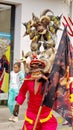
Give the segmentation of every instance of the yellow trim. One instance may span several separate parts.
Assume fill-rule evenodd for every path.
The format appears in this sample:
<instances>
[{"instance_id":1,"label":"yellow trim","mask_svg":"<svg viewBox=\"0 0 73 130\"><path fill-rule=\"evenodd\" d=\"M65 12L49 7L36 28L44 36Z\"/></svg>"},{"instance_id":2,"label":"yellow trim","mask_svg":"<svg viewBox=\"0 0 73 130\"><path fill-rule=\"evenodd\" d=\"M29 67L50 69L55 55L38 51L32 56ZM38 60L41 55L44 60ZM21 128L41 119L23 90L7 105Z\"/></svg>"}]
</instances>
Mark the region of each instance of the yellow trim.
<instances>
[{"instance_id":1,"label":"yellow trim","mask_svg":"<svg viewBox=\"0 0 73 130\"><path fill-rule=\"evenodd\" d=\"M25 115L25 121L27 121L31 124L33 124L33 120L29 118Z\"/></svg>"},{"instance_id":2,"label":"yellow trim","mask_svg":"<svg viewBox=\"0 0 73 130\"><path fill-rule=\"evenodd\" d=\"M51 119L52 117L52 110L47 117L43 119L40 119L40 122L43 123ZM25 113L25 121L27 121L31 124L33 124L33 120L27 117Z\"/></svg>"},{"instance_id":3,"label":"yellow trim","mask_svg":"<svg viewBox=\"0 0 73 130\"><path fill-rule=\"evenodd\" d=\"M73 103L73 94L70 94L70 102Z\"/></svg>"},{"instance_id":4,"label":"yellow trim","mask_svg":"<svg viewBox=\"0 0 73 130\"><path fill-rule=\"evenodd\" d=\"M40 119L41 124L42 123L47 121L51 119L52 117L52 110L47 117L43 119Z\"/></svg>"}]
</instances>

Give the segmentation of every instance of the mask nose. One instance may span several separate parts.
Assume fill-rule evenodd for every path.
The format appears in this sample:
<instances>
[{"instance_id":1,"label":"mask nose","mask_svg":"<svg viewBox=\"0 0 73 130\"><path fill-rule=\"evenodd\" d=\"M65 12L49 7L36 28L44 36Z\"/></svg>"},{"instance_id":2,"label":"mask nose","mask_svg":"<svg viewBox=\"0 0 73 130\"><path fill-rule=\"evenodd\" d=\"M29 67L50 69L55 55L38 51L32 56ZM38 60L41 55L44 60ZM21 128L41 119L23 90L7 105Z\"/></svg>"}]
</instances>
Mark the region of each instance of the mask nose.
<instances>
[{"instance_id":1,"label":"mask nose","mask_svg":"<svg viewBox=\"0 0 73 130\"><path fill-rule=\"evenodd\" d=\"M44 50L43 43L41 43L40 50L40 52L43 52Z\"/></svg>"}]
</instances>

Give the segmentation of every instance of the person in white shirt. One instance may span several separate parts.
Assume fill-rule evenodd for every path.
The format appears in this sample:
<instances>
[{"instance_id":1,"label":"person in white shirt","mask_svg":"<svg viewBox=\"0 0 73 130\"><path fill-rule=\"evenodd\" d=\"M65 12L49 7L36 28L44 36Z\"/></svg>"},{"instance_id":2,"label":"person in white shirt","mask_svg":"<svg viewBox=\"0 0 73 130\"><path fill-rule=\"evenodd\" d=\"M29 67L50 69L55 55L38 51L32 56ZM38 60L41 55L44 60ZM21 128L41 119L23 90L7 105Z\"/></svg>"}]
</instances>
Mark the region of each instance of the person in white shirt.
<instances>
[{"instance_id":1,"label":"person in white shirt","mask_svg":"<svg viewBox=\"0 0 73 130\"><path fill-rule=\"evenodd\" d=\"M14 115L13 113L14 109L16 103L15 98L18 94L21 86L22 86L24 79L24 74L21 70L21 64L19 62L15 62L13 66L13 69L10 73L10 78L9 91L8 102L8 106L11 114L12 114L10 118L9 117L9 121L12 121L17 122L18 120L18 115Z\"/></svg>"}]
</instances>

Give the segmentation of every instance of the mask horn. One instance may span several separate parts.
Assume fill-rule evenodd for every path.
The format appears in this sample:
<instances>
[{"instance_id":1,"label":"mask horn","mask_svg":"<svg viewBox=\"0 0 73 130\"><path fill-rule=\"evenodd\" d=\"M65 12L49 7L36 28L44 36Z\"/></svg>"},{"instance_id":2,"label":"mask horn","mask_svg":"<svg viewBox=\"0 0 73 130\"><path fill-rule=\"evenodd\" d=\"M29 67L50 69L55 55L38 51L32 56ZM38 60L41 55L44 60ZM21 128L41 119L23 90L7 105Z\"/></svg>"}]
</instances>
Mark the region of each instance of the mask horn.
<instances>
[{"instance_id":1,"label":"mask horn","mask_svg":"<svg viewBox=\"0 0 73 130\"><path fill-rule=\"evenodd\" d=\"M49 12L50 12L54 15L53 11L49 10L51 9L47 9L45 10L41 13L40 17L47 14Z\"/></svg>"}]
</instances>

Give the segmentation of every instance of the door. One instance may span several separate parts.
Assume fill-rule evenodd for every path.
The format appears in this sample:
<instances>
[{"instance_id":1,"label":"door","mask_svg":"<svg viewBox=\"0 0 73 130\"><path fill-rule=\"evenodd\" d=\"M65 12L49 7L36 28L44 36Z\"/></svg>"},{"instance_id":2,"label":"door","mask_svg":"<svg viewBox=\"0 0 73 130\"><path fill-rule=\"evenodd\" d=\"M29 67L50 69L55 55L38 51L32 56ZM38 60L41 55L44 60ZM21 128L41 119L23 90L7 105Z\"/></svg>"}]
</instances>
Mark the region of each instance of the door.
<instances>
[{"instance_id":1,"label":"door","mask_svg":"<svg viewBox=\"0 0 73 130\"><path fill-rule=\"evenodd\" d=\"M0 100L7 100L8 96L9 82L9 74L13 63L11 62L13 62L13 58L14 42L14 32L15 16L15 6L13 5L0 4Z\"/></svg>"}]
</instances>

